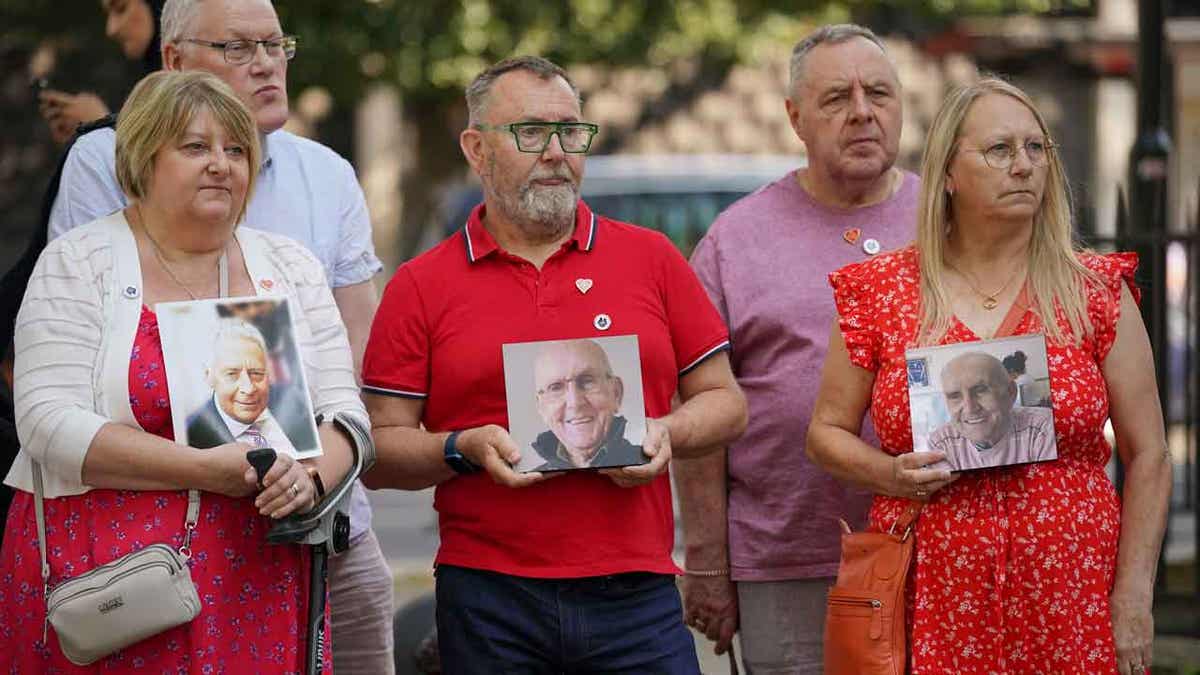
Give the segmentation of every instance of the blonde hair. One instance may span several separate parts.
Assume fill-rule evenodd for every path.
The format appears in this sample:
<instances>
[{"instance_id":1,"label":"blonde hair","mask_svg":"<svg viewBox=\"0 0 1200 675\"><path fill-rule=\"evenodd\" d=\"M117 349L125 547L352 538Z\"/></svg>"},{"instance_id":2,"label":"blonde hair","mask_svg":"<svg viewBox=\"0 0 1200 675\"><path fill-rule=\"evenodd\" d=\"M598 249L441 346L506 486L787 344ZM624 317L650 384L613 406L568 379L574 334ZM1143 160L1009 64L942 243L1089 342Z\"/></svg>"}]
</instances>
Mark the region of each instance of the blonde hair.
<instances>
[{"instance_id":1,"label":"blonde hair","mask_svg":"<svg viewBox=\"0 0 1200 675\"><path fill-rule=\"evenodd\" d=\"M920 345L938 343L949 329L952 315L950 296L944 281L945 263L945 244L948 232L950 199L946 191L947 169L957 149L962 124L970 108L978 99L990 94L1009 96L1024 104L1035 118L1046 137L1050 137L1046 122L1029 97L1017 87L998 78L990 77L953 91L946 99L931 125L923 154L921 172L922 183L918 206L917 241L921 282L921 309L917 340ZM1048 153L1048 174L1042 203L1035 215L1027 268L1031 306L1039 318L1050 341L1061 344L1069 342L1077 344L1083 336L1092 334L1094 328L1087 314L1087 289L1100 279L1079 261L1077 254L1082 251L1073 241L1071 196L1062 161L1055 150ZM1058 324L1056 310L1062 313L1070 329L1067 335Z\"/></svg>"},{"instance_id":2,"label":"blonde hair","mask_svg":"<svg viewBox=\"0 0 1200 675\"><path fill-rule=\"evenodd\" d=\"M115 167L118 183L132 202L145 199L158 152L181 137L198 112L205 109L234 141L244 147L248 170L246 193L234 222L241 222L254 187L261 158L261 149L256 122L248 110L227 85L213 74L200 71L158 71L143 78L134 88L120 111L116 127Z\"/></svg>"}]
</instances>

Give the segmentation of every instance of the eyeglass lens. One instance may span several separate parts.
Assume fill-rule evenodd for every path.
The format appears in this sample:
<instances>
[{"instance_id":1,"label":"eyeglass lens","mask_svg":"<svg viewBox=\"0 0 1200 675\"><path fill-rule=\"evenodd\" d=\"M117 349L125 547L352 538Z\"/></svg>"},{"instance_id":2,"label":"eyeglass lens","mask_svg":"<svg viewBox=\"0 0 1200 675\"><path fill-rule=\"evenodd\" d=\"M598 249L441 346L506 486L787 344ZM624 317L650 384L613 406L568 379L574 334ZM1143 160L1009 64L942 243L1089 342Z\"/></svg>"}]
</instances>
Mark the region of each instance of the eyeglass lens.
<instances>
[{"instance_id":1,"label":"eyeglass lens","mask_svg":"<svg viewBox=\"0 0 1200 675\"><path fill-rule=\"evenodd\" d=\"M246 63L253 59L258 46L261 44L268 57L277 59L283 56L290 60L295 54L297 41L293 38L282 38L275 40L256 41L252 40L236 40L228 42L225 47L225 57L230 63L237 64Z\"/></svg>"},{"instance_id":2,"label":"eyeglass lens","mask_svg":"<svg viewBox=\"0 0 1200 675\"><path fill-rule=\"evenodd\" d=\"M582 124L543 125L539 124L513 124L513 131L520 150L526 152L543 152L548 145L552 134L557 134L561 145L565 152L586 152L589 147L595 132L591 126Z\"/></svg>"},{"instance_id":3,"label":"eyeglass lens","mask_svg":"<svg viewBox=\"0 0 1200 675\"><path fill-rule=\"evenodd\" d=\"M563 399L566 395L570 385L574 384L576 391L583 394L591 394L598 390L604 377L593 373L583 373L574 377L551 382L538 391L539 396L554 401Z\"/></svg>"},{"instance_id":4,"label":"eyeglass lens","mask_svg":"<svg viewBox=\"0 0 1200 675\"><path fill-rule=\"evenodd\" d=\"M1018 147L1009 143L998 143L991 146L982 153L990 166L997 169L1004 169L1009 168L1019 151ZM1048 143L1043 140L1030 140L1023 144L1025 154L1031 164L1040 167L1046 164L1048 153Z\"/></svg>"}]
</instances>

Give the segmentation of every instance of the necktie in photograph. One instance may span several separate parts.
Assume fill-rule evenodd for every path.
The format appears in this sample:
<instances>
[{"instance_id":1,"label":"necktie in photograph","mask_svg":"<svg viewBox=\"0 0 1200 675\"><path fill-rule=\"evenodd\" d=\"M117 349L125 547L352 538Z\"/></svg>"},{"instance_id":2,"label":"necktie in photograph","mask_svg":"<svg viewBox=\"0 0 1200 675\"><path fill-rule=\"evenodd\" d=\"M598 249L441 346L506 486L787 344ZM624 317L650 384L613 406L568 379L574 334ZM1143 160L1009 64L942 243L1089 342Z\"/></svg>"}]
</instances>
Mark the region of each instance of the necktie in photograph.
<instances>
[{"instance_id":1,"label":"necktie in photograph","mask_svg":"<svg viewBox=\"0 0 1200 675\"><path fill-rule=\"evenodd\" d=\"M245 429L240 436L239 440L257 449L269 447L269 444L259 428L260 422L256 422Z\"/></svg>"}]
</instances>

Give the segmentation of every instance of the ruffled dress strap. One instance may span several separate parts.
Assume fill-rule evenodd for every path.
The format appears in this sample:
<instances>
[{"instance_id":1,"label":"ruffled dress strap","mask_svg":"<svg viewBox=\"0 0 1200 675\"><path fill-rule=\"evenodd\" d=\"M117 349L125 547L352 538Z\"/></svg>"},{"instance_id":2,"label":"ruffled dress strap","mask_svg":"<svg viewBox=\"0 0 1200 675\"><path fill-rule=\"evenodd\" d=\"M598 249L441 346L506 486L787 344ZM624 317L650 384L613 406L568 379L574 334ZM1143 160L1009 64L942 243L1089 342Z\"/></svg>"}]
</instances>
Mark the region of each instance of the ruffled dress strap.
<instances>
[{"instance_id":1,"label":"ruffled dress strap","mask_svg":"<svg viewBox=\"0 0 1200 675\"><path fill-rule=\"evenodd\" d=\"M878 322L878 304L886 293L884 274L888 267L884 262L896 254L892 253L842 267L828 276L828 280L833 289L838 323L851 363L874 373L879 367L882 338Z\"/></svg>"},{"instance_id":2,"label":"ruffled dress strap","mask_svg":"<svg viewBox=\"0 0 1200 675\"><path fill-rule=\"evenodd\" d=\"M1107 254L1080 254L1079 261L1099 277L1099 286L1088 290L1088 312L1095 331L1095 357L1098 363L1103 361L1115 341L1117 324L1120 317L1121 285L1128 286L1134 300L1140 305L1142 293L1134 278L1139 263L1138 254L1131 252L1119 252Z\"/></svg>"}]
</instances>

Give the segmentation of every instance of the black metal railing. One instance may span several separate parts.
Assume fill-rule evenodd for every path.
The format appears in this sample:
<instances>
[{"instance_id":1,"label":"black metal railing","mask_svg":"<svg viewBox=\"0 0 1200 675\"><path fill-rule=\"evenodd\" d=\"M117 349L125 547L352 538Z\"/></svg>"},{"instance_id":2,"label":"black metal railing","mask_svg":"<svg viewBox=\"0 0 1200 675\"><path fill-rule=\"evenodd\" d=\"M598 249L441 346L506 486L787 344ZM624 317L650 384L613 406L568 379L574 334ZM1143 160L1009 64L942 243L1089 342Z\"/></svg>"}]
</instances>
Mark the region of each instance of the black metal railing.
<instances>
[{"instance_id":1,"label":"black metal railing","mask_svg":"<svg viewBox=\"0 0 1200 675\"><path fill-rule=\"evenodd\" d=\"M1200 411L1200 364L1197 357L1200 299L1200 213L1190 214L1185 228L1161 231L1139 229L1125 205L1124 193L1119 193L1116 226L1114 234L1099 235L1085 223L1081 228L1085 244L1100 251L1133 250L1141 257L1136 281L1143 292L1142 313L1151 342L1174 472L1167 533L1156 583L1156 615L1160 632L1181 633L1200 636L1200 559ZM1118 472L1118 484L1124 479Z\"/></svg>"}]
</instances>

